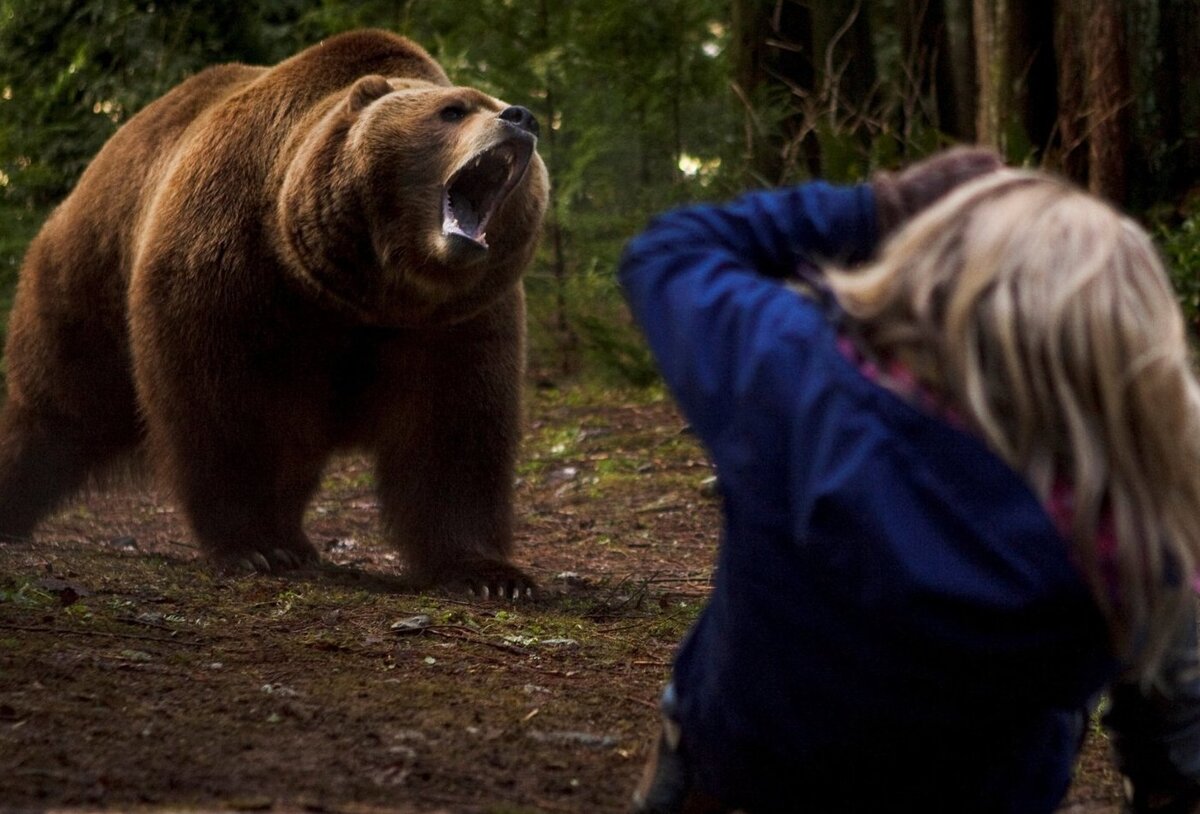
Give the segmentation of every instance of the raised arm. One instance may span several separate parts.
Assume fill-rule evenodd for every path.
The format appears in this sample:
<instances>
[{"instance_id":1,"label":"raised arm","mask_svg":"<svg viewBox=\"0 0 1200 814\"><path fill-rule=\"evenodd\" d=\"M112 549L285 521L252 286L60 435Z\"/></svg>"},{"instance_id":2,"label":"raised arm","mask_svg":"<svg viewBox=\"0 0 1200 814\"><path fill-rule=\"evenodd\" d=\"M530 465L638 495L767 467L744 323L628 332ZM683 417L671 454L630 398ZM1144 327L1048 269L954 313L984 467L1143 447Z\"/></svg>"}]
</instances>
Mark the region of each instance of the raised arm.
<instances>
[{"instance_id":1,"label":"raised arm","mask_svg":"<svg viewBox=\"0 0 1200 814\"><path fill-rule=\"evenodd\" d=\"M852 261L869 256L876 243L874 196L868 186L840 188L817 182L781 190L750 193L725 206L700 206L674 211L659 217L627 247L621 266L621 280L634 313L644 331L666 381L702 437L719 432L739 394L748 382L746 375L786 332L785 326L800 316L796 296L777 280L791 276L800 264L812 265L828 258Z\"/></svg>"},{"instance_id":2,"label":"raised arm","mask_svg":"<svg viewBox=\"0 0 1200 814\"><path fill-rule=\"evenodd\" d=\"M663 375L679 403L705 441L710 444L728 423L731 410L741 397L763 395L754 391L755 373L774 351L802 352L804 338L816 330L811 309L797 308L796 295L777 281L794 275L799 266L814 267L827 260L852 263L869 257L886 234L957 185L1002 166L994 151L960 147L937 155L898 174L878 173L869 184L840 188L821 182L748 194L727 205L685 208L662 215L628 245L621 264L621 278L634 314L642 326ZM789 363L801 363L794 355L784 355Z\"/></svg>"}]
</instances>

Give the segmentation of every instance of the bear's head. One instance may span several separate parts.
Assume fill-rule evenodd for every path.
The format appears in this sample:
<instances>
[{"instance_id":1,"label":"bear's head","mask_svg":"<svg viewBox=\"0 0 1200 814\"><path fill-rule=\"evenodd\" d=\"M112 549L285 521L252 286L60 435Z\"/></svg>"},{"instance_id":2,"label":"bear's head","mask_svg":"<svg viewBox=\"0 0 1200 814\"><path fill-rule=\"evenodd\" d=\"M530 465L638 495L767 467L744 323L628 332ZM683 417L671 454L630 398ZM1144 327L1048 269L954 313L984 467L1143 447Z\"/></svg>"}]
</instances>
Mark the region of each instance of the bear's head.
<instances>
[{"instance_id":1,"label":"bear's head","mask_svg":"<svg viewBox=\"0 0 1200 814\"><path fill-rule=\"evenodd\" d=\"M508 105L473 88L445 86L418 80L368 76L360 79L307 126L287 167L277 205L286 264L321 295L362 320L383 326L453 322L479 311L516 285L536 246L548 196L547 173L536 151L539 124L527 108Z\"/></svg>"}]
</instances>

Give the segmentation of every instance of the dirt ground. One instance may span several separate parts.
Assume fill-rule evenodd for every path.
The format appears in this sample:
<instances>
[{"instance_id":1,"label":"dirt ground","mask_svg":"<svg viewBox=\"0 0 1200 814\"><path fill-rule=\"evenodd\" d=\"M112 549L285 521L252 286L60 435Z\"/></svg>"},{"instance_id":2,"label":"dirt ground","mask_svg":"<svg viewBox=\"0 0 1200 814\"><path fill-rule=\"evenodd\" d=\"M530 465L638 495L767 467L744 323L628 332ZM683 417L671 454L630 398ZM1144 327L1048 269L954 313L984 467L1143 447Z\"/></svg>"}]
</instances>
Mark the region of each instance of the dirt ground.
<instances>
[{"instance_id":1,"label":"dirt ground","mask_svg":"<svg viewBox=\"0 0 1200 814\"><path fill-rule=\"evenodd\" d=\"M519 471L517 558L545 587L541 600L516 603L405 593L395 557L380 541L369 470L363 460L344 459L332 467L309 517L309 533L325 554L325 567L286 579L270 576L216 577L198 560L176 511L152 491L130 490L91 495L44 525L34 542L0 545L0 810L180 810L350 812L618 812L625 809L656 722L655 704L675 648L706 599L716 540L718 505L703 485L711 469L675 411L659 394L582 390L532 392L528 436ZM1072 814L1117 812L1117 784L1102 731L1091 736L1067 805Z\"/></svg>"}]
</instances>

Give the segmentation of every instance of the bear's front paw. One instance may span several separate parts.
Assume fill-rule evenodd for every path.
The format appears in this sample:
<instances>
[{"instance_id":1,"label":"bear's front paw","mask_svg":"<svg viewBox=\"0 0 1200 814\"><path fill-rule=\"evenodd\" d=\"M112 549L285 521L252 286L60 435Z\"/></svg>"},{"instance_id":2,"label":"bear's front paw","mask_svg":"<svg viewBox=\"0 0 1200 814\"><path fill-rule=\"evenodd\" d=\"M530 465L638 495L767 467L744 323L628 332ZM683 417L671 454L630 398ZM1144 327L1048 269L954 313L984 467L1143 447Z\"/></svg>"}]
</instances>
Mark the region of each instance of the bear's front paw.
<instances>
[{"instance_id":1,"label":"bear's front paw","mask_svg":"<svg viewBox=\"0 0 1200 814\"><path fill-rule=\"evenodd\" d=\"M243 550L224 552L213 557L214 566L221 574L234 575L256 573L280 573L314 566L319 563L319 557L312 545L304 541L303 545L295 544L259 550Z\"/></svg>"},{"instance_id":2,"label":"bear's front paw","mask_svg":"<svg viewBox=\"0 0 1200 814\"><path fill-rule=\"evenodd\" d=\"M476 560L460 563L439 573L432 581L440 588L451 591L464 592L476 597L487 600L492 598L516 600L534 598L537 594L537 583L519 568L505 561Z\"/></svg>"}]
</instances>

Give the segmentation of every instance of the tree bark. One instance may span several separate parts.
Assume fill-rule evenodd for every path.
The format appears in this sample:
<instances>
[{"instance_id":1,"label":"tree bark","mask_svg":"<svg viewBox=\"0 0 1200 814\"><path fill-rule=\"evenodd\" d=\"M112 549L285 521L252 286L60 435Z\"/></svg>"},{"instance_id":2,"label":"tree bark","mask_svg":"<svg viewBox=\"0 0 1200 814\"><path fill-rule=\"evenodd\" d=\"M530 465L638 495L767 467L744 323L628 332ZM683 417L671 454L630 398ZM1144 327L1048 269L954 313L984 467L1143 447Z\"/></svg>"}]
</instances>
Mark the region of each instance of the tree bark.
<instances>
[{"instance_id":1,"label":"tree bark","mask_svg":"<svg viewBox=\"0 0 1200 814\"><path fill-rule=\"evenodd\" d=\"M1024 158L1028 155L1042 156L1053 138L1058 109L1057 70L1054 42L1054 10L1052 5L1041 0L1008 0L1010 15L1006 48L1011 82L1010 139L1020 139L1023 143L1009 145L1014 158Z\"/></svg>"},{"instance_id":2,"label":"tree bark","mask_svg":"<svg viewBox=\"0 0 1200 814\"><path fill-rule=\"evenodd\" d=\"M1058 67L1058 90L1059 106L1057 122L1057 140L1044 163L1079 183L1086 184L1088 169L1088 152L1086 148L1088 118L1085 95L1087 68L1085 55L1081 37L1087 11L1084 5L1073 0L1056 0L1054 33Z\"/></svg>"},{"instance_id":3,"label":"tree bark","mask_svg":"<svg viewBox=\"0 0 1200 814\"><path fill-rule=\"evenodd\" d=\"M1121 0L1058 0L1056 6L1055 39L1059 65L1059 144L1055 161L1067 175L1093 192L1118 203L1124 203L1128 196L1127 160L1129 151L1130 111L1133 100Z\"/></svg>"},{"instance_id":4,"label":"tree bark","mask_svg":"<svg viewBox=\"0 0 1200 814\"><path fill-rule=\"evenodd\" d=\"M976 130L978 91L978 76L976 70L976 46L972 12L974 0L945 0L947 61L951 82L947 85L939 85L939 116L947 125L946 133L959 140L971 143L977 141ZM949 95L951 99L941 99L942 95Z\"/></svg>"},{"instance_id":5,"label":"tree bark","mask_svg":"<svg viewBox=\"0 0 1200 814\"><path fill-rule=\"evenodd\" d=\"M1011 84L1008 43L1010 23L1009 0L973 0L973 22L976 47L976 59L979 95L977 107L976 130L977 141L995 148L1003 154L1007 153L1007 135L1004 129L1004 117L1011 104Z\"/></svg>"},{"instance_id":6,"label":"tree bark","mask_svg":"<svg viewBox=\"0 0 1200 814\"><path fill-rule=\"evenodd\" d=\"M875 88L876 71L869 19L863 0L811 0L808 4L812 22L812 49L818 76L826 94L832 101L831 110L862 111Z\"/></svg>"},{"instance_id":7,"label":"tree bark","mask_svg":"<svg viewBox=\"0 0 1200 814\"><path fill-rule=\"evenodd\" d=\"M909 99L904 104L906 116L902 126L907 142L910 128L926 123L956 141L973 141L975 132L974 110L975 89L972 40L968 36L971 22L969 6L958 0L900 0L896 8L906 93L918 97L920 105L913 105Z\"/></svg>"},{"instance_id":8,"label":"tree bark","mask_svg":"<svg viewBox=\"0 0 1200 814\"><path fill-rule=\"evenodd\" d=\"M1180 195L1200 181L1200 84L1194 80L1200 76L1200 50L1195 42L1200 28L1200 6L1193 0L1160 0L1159 39L1162 55L1161 74L1155 88L1161 96L1162 140L1170 156L1162 171L1172 180L1166 194Z\"/></svg>"},{"instance_id":9,"label":"tree bark","mask_svg":"<svg viewBox=\"0 0 1200 814\"><path fill-rule=\"evenodd\" d=\"M1044 154L1054 137L1058 116L1059 85L1054 35L1055 25L1054 8L1039 0L973 0L979 96L976 124L977 140L995 147L1011 159L1023 161Z\"/></svg>"},{"instance_id":10,"label":"tree bark","mask_svg":"<svg viewBox=\"0 0 1200 814\"><path fill-rule=\"evenodd\" d=\"M806 0L811 20L812 55L815 73L814 82L815 104L810 106L812 132L820 144L822 175L841 179L858 176L868 168L874 130L878 131L882 123L875 119L878 113L876 64L866 0Z\"/></svg>"},{"instance_id":11,"label":"tree bark","mask_svg":"<svg viewBox=\"0 0 1200 814\"><path fill-rule=\"evenodd\" d=\"M777 184L796 174L797 164L802 163L808 175L821 175L820 150L809 124L808 105L816 93L812 54L812 29L808 8L794 0L735 0L733 8L733 27L735 92L745 109L744 138L750 172L758 183Z\"/></svg>"},{"instance_id":12,"label":"tree bark","mask_svg":"<svg viewBox=\"0 0 1200 814\"><path fill-rule=\"evenodd\" d=\"M1126 159L1129 147L1129 121L1133 96L1129 78L1129 69L1121 4L1119 0L1092 0L1094 6L1086 31L1088 76L1087 85L1089 109L1088 158L1089 164L1088 189L1118 203L1125 202L1127 195Z\"/></svg>"},{"instance_id":13,"label":"tree bark","mask_svg":"<svg viewBox=\"0 0 1200 814\"><path fill-rule=\"evenodd\" d=\"M772 143L770 129L762 115L770 77L767 65L770 14L774 4L768 0L734 0L731 19L734 77L734 91L743 108L743 139L748 172L759 181L769 183L780 177L781 159L778 149Z\"/></svg>"},{"instance_id":14,"label":"tree bark","mask_svg":"<svg viewBox=\"0 0 1200 814\"><path fill-rule=\"evenodd\" d=\"M575 351L578 345L578 338L567 315L566 290L568 265L558 195L551 183L547 208L545 229L550 240L552 257L551 262L552 272L555 282L555 331L558 337L557 346L560 352L560 371L566 377L573 373L577 363ZM560 160L555 127L558 116L556 82L552 70L547 70L543 113L545 121L543 154L551 179L556 177ZM541 0L538 9L538 31L542 46L551 42L551 16L547 0Z\"/></svg>"}]
</instances>

